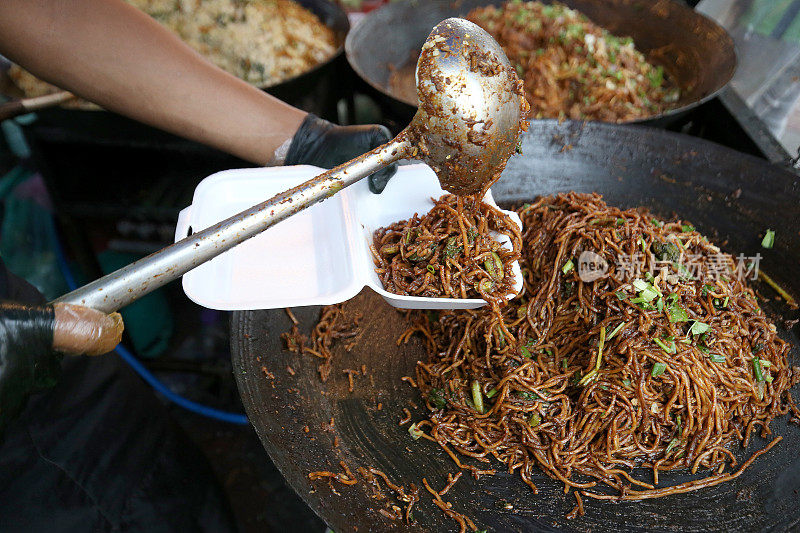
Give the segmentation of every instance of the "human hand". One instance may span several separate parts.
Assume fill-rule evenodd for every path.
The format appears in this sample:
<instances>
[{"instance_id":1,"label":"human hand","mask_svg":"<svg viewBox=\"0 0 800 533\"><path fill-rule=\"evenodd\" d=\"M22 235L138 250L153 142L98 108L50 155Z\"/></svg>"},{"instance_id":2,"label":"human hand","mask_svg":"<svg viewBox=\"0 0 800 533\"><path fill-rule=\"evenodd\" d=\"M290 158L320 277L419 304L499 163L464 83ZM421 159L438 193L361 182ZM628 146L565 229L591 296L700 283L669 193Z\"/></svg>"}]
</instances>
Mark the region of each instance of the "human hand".
<instances>
[{"instance_id":1,"label":"human hand","mask_svg":"<svg viewBox=\"0 0 800 533\"><path fill-rule=\"evenodd\" d=\"M391 140L390 132L386 127L377 125L339 126L309 114L298 129L291 141L284 163L285 165L308 164L329 169L346 162L375 148ZM369 176L370 189L375 193L381 193L396 169L396 163Z\"/></svg>"},{"instance_id":2,"label":"human hand","mask_svg":"<svg viewBox=\"0 0 800 533\"><path fill-rule=\"evenodd\" d=\"M63 304L40 306L31 306L8 301L0 303L0 431L21 410L30 394L55 385L60 377L62 353L96 355L110 351L120 342L123 329L121 316L117 313L109 315L85 307Z\"/></svg>"}]
</instances>

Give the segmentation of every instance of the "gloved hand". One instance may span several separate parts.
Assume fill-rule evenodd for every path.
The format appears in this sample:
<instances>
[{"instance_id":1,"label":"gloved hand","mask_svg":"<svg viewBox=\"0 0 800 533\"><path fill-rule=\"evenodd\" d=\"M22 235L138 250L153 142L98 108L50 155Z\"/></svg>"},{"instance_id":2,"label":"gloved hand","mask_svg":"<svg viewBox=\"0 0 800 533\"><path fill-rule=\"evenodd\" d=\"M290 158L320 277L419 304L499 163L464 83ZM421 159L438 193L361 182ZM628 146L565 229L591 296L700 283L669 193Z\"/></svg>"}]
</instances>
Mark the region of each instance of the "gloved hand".
<instances>
[{"instance_id":1,"label":"gloved hand","mask_svg":"<svg viewBox=\"0 0 800 533\"><path fill-rule=\"evenodd\" d=\"M85 307L64 304L32 306L5 301L0 303L0 435L8 422L21 411L30 394L55 385L60 377L62 353L96 355L108 352L119 343L123 329L121 316L117 313L107 315Z\"/></svg>"},{"instance_id":2,"label":"gloved hand","mask_svg":"<svg viewBox=\"0 0 800 533\"><path fill-rule=\"evenodd\" d=\"M338 126L309 113L291 140L285 160L285 165L308 164L330 169L367 152L391 140L390 132L386 127L378 125ZM381 193L398 166L395 163L388 167L369 176L370 189L375 193Z\"/></svg>"}]
</instances>

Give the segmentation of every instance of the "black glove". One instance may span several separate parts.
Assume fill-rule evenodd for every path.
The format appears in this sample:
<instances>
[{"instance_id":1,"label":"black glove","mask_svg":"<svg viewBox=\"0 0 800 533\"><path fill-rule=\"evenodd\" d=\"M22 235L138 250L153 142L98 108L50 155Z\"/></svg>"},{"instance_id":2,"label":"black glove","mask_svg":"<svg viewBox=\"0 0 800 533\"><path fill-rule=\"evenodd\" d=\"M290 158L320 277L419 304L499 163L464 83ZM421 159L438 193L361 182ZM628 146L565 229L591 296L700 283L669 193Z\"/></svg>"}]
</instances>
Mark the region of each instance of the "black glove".
<instances>
[{"instance_id":1,"label":"black glove","mask_svg":"<svg viewBox=\"0 0 800 533\"><path fill-rule=\"evenodd\" d=\"M389 141L391 137L388 128L378 125L338 126L309 113L291 141L285 161L285 165L308 164L329 169L357 157ZM381 193L398 166L394 163L388 167L377 172L369 177L370 190L375 193Z\"/></svg>"},{"instance_id":2,"label":"black glove","mask_svg":"<svg viewBox=\"0 0 800 533\"><path fill-rule=\"evenodd\" d=\"M11 302L0 302L0 437L8 422L19 413L24 406L28 396L32 393L55 385L61 373L61 356L53 350L54 326L54 309L50 306L28 306Z\"/></svg>"}]
</instances>

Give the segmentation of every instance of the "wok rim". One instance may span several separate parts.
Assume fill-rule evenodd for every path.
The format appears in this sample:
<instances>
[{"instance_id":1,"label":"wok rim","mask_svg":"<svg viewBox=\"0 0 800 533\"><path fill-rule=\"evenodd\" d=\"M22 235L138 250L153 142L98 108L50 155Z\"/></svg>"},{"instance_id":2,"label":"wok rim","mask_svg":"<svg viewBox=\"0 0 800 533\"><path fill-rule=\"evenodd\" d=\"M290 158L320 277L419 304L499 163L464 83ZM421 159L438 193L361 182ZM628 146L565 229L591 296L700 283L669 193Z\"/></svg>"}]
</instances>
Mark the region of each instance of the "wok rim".
<instances>
[{"instance_id":1,"label":"wok rim","mask_svg":"<svg viewBox=\"0 0 800 533\"><path fill-rule=\"evenodd\" d=\"M677 0L667 0L679 9L685 9L692 12L694 16L704 19L711 25L721 31L726 44L725 49L730 51L732 55L732 65L723 82L713 91L698 99L676 108L668 110L662 113L632 120L616 122L608 122L596 120L587 120L587 122L596 122L623 125L633 125L648 124L682 115L717 97L720 93L728 87L738 69L739 57L736 44L729 32L720 24L703 13L690 8ZM345 40L344 50L347 62L360 79L383 96L395 102L408 107L410 112L415 112L418 107L418 103L412 103L391 93L387 88L366 76L355 58L355 46L353 42L360 31L364 31L365 24L369 19L382 10L390 10L404 2L385 4L367 14L363 20L349 31ZM549 119L531 119L529 120L547 120Z\"/></svg>"}]
</instances>

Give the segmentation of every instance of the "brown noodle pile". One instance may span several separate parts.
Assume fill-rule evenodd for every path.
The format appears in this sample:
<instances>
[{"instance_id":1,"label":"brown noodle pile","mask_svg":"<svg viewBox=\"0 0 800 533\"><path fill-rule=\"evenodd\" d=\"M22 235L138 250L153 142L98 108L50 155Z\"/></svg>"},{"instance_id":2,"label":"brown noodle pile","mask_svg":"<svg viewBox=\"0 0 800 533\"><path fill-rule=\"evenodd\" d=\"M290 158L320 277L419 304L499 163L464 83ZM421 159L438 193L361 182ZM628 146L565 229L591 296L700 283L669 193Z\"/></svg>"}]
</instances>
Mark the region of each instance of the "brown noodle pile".
<instances>
[{"instance_id":1,"label":"brown noodle pile","mask_svg":"<svg viewBox=\"0 0 800 533\"><path fill-rule=\"evenodd\" d=\"M524 83L526 97L531 105L533 118L558 118L587 119L617 122L641 119L675 107L680 94L679 90L665 74L662 67L650 64L642 54L636 50L632 39L615 37L580 13L561 4L544 5L540 2L521 2L517 0L505 4L501 7L490 6L475 8L466 17L489 32L503 48Z\"/></svg>"},{"instance_id":2,"label":"brown noodle pile","mask_svg":"<svg viewBox=\"0 0 800 533\"><path fill-rule=\"evenodd\" d=\"M396 294L428 297L481 298L498 305L505 300L505 296L513 292L514 278L511 265L520 258L521 237L519 228L506 214L472 196L464 197L446 195L434 201L434 207L424 216L415 215L411 218L375 231L372 249L378 275L385 289ZM490 232L505 235L511 240L512 250L503 247Z\"/></svg>"},{"instance_id":3,"label":"brown noodle pile","mask_svg":"<svg viewBox=\"0 0 800 533\"><path fill-rule=\"evenodd\" d=\"M736 275L737 260L719 250L691 227L679 222L661 223L639 210L622 210L607 206L599 195L569 194L542 198L518 211L523 220L523 292L503 308L442 312L437 321L420 312L409 313L410 330L423 334L429 353L428 362L418 364L416 381L431 413L414 428L441 445L459 463L452 451L487 462L492 455L537 491L531 477L535 466L587 497L636 500L695 490L728 481L779 440L775 439L732 474L723 470L738 464L731 450L737 442L746 448L753 430L769 436L771 419L791 412L795 422L799 413L788 390L799 380L787 363L789 345L776 335L776 329L762 311L752 290ZM579 261L583 251L596 253L609 264L607 274L594 282L581 281ZM705 478L671 487L656 488L659 473L679 468L708 472ZM637 466L652 469L653 483L633 479L629 471ZM641 259L641 272L630 272L620 257ZM616 494L591 489L599 482L613 488ZM583 511L581 499L574 513Z\"/></svg>"}]
</instances>

